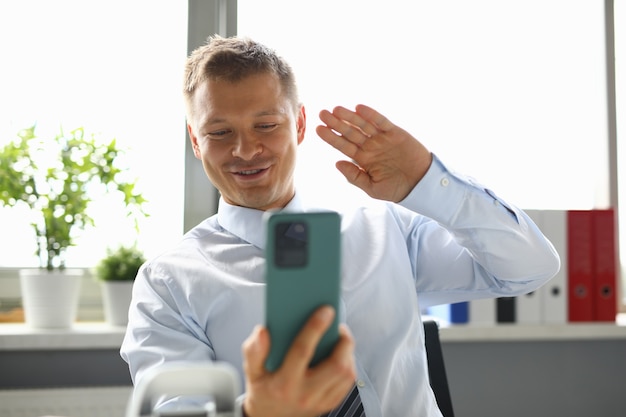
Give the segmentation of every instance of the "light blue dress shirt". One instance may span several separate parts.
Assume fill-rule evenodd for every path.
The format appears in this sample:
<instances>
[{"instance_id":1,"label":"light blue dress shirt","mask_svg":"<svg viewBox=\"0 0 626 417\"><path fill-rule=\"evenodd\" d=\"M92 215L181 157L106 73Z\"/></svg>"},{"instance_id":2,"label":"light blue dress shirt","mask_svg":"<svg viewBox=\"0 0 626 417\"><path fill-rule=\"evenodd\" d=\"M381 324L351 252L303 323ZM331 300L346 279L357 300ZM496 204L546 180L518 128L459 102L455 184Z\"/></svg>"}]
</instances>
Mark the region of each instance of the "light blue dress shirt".
<instances>
[{"instance_id":1,"label":"light blue dress shirt","mask_svg":"<svg viewBox=\"0 0 626 417\"><path fill-rule=\"evenodd\" d=\"M545 283L559 270L559 257L552 246L523 212L499 199L494 193L468 179L449 171L436 156L426 175L400 204L375 201L365 207L342 210L342 279L341 314L356 340L357 385L368 417L441 416L429 385L420 310L428 306L488 297L513 296L533 291ZM187 233L178 245L144 265L135 282L128 326L121 352L136 383L148 369L167 361L224 361L236 366L243 378L241 345L256 325L264 322L264 253L265 237L261 211L230 205L221 200L218 212ZM315 208L305 205L298 193L285 209L306 212Z\"/></svg>"}]
</instances>

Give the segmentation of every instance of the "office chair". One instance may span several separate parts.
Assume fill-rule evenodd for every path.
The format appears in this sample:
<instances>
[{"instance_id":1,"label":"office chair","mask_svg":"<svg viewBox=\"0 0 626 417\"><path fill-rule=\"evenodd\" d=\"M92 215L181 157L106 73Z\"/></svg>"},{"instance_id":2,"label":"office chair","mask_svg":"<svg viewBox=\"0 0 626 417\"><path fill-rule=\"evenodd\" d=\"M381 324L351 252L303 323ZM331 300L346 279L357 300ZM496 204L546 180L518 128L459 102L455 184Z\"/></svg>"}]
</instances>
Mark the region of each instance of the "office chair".
<instances>
[{"instance_id":1,"label":"office chair","mask_svg":"<svg viewBox=\"0 0 626 417\"><path fill-rule=\"evenodd\" d=\"M426 353L427 357L430 384L435 396L438 405L444 417L454 417L454 415L444 362L439 336L439 327L436 321L432 320L426 320L423 322L424 328Z\"/></svg>"},{"instance_id":2,"label":"office chair","mask_svg":"<svg viewBox=\"0 0 626 417\"><path fill-rule=\"evenodd\" d=\"M232 417L234 413L235 400L241 392L239 377L235 368L225 362L201 363L180 363L168 363L152 369L140 380L127 404L125 417ZM154 406L162 397L172 395L179 396L186 396L199 397L207 401L203 408L195 405L188 409L180 409L154 412Z\"/></svg>"}]
</instances>

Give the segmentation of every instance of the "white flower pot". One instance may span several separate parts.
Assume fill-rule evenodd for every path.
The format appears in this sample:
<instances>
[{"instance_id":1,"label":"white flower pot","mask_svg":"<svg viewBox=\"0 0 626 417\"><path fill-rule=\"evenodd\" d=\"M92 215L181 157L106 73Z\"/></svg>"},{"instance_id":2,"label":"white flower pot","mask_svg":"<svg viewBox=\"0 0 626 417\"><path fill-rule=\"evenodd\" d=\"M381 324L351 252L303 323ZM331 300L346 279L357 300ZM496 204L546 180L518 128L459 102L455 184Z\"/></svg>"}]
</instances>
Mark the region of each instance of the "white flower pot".
<instances>
[{"instance_id":1,"label":"white flower pot","mask_svg":"<svg viewBox=\"0 0 626 417\"><path fill-rule=\"evenodd\" d=\"M43 269L20 270L20 282L24 312L26 324L34 328L70 328L76 319L81 281L83 274L82 270L71 269L50 271Z\"/></svg>"},{"instance_id":2,"label":"white flower pot","mask_svg":"<svg viewBox=\"0 0 626 417\"><path fill-rule=\"evenodd\" d=\"M128 322L128 312L132 295L132 291L133 281L103 281L101 284L103 299L103 304L106 322L115 326L126 326Z\"/></svg>"}]
</instances>

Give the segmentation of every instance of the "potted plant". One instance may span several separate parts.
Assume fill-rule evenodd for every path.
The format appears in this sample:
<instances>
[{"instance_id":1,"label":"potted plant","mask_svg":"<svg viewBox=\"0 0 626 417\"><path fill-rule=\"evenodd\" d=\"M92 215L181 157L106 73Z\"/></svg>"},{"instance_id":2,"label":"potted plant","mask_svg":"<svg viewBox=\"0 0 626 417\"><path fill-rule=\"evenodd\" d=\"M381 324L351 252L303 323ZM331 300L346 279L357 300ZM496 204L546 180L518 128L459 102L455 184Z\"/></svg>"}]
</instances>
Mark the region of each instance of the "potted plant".
<instances>
[{"instance_id":1,"label":"potted plant","mask_svg":"<svg viewBox=\"0 0 626 417\"><path fill-rule=\"evenodd\" d=\"M0 206L17 207L26 207L32 215L31 224L35 233L34 246L40 262L40 268L21 271L20 278L26 322L35 327L69 327L75 318L77 306L81 271L65 269L65 256L67 249L74 245L77 235L88 226L94 226L94 221L88 211L91 202L104 194L116 193L127 211L127 215L134 219L136 229L139 216L146 216L143 210L144 198L135 189L136 181L129 181L124 176L125 170L118 166L118 157L121 153L115 139L102 143L96 140L95 135L87 135L82 127L66 132L62 128L55 137L41 138L36 135L35 126L20 130L15 139L0 149L0 165L4 168L0 180ZM71 295L68 300L56 299L62 295L57 291L62 289ZM44 291L31 300L31 291ZM63 310L62 314L58 312L59 307Z\"/></svg>"},{"instance_id":2,"label":"potted plant","mask_svg":"<svg viewBox=\"0 0 626 417\"><path fill-rule=\"evenodd\" d=\"M105 319L109 324L119 326L125 326L128 321L128 311L131 299L132 287L136 276L140 268L146 259L142 252L135 246L120 246L115 249L108 248L107 252L107 256L100 261L96 268L95 276L101 282Z\"/></svg>"}]
</instances>

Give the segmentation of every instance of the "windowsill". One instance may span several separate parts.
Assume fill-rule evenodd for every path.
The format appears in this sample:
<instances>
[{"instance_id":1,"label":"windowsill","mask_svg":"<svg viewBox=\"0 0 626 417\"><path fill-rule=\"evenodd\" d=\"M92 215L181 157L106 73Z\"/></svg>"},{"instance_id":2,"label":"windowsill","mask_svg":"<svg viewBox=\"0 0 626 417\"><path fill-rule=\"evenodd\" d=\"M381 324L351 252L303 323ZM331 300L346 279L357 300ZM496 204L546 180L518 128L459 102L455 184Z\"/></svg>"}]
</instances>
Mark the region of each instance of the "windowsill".
<instances>
[{"instance_id":1,"label":"windowsill","mask_svg":"<svg viewBox=\"0 0 626 417\"><path fill-rule=\"evenodd\" d=\"M120 326L113 326L103 322L77 322L69 329L34 329L23 323L0 324L0 351L17 350L78 350L101 349L120 349L126 327Z\"/></svg>"},{"instance_id":2,"label":"windowsill","mask_svg":"<svg viewBox=\"0 0 626 417\"><path fill-rule=\"evenodd\" d=\"M626 314L620 314L616 323L581 323L562 325L537 325L503 324L492 326L458 325L442 327L440 333L441 342L499 342L542 341L597 340L626 339ZM102 349L119 349L123 340L125 330L125 326L112 326L104 322L76 322L71 329L33 329L23 323L0 324L0 351L21 350L79 350Z\"/></svg>"}]
</instances>

